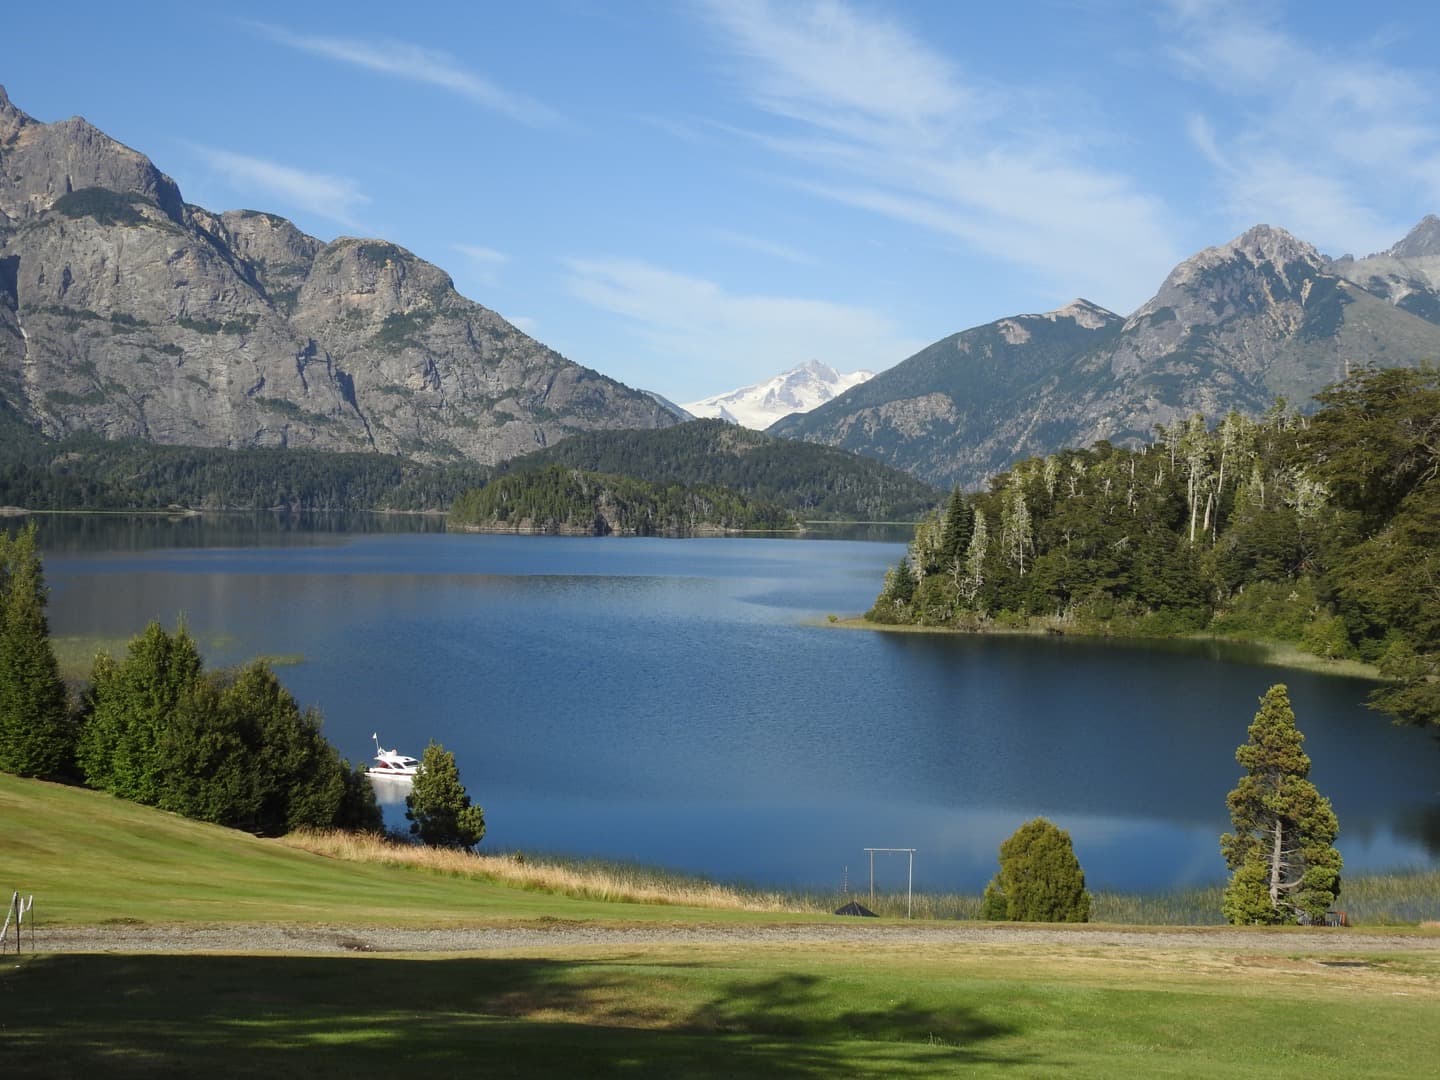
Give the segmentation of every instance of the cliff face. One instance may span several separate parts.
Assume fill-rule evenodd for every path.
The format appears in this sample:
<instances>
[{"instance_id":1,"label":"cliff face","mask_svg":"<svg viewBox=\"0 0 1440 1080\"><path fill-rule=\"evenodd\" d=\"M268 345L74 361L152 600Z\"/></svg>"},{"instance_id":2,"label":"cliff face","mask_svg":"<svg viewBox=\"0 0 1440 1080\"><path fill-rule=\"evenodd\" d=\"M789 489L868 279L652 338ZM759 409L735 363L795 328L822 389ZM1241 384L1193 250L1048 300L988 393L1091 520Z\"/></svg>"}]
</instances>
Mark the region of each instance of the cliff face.
<instances>
[{"instance_id":1,"label":"cliff face","mask_svg":"<svg viewBox=\"0 0 1440 1080\"><path fill-rule=\"evenodd\" d=\"M935 484L976 486L1017 459L1105 439L1130 444L1146 439L1156 424L1171 424L1198 412L1215 419L1231 409L1259 413L1281 396L1301 407L1320 389L1366 363L1400 367L1440 356L1440 278L1433 219L1428 219L1390 252L1364 260L1331 260L1283 230L1259 225L1229 243L1204 250L1176 267L1151 299L1126 320L1080 302L1045 316L1017 316L953 335L804 416L786 418L771 433L836 445L883 459Z\"/></svg>"},{"instance_id":2,"label":"cliff face","mask_svg":"<svg viewBox=\"0 0 1440 1080\"><path fill-rule=\"evenodd\" d=\"M82 430L205 446L302 446L340 450L375 449L431 461L467 459L490 464L542 446L581 430L668 427L676 418L650 397L577 365L519 331L495 313L459 295L446 273L392 243L344 238L325 245L278 216L245 210L218 214L184 203L175 184L146 158L78 119L42 125L14 108L0 89L0 399L48 435Z\"/></svg>"}]
</instances>

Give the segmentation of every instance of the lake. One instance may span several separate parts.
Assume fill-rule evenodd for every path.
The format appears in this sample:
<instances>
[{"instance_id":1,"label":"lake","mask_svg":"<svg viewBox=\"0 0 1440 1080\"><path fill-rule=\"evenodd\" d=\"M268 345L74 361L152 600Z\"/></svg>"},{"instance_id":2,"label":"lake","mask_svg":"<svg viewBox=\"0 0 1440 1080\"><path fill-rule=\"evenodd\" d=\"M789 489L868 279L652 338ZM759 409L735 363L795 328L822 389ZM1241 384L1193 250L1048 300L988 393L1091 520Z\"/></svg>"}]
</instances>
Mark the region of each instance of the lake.
<instances>
[{"instance_id":1,"label":"lake","mask_svg":"<svg viewBox=\"0 0 1440 1080\"><path fill-rule=\"evenodd\" d=\"M893 634L831 628L825 616L865 610L903 544L841 539L612 539L447 535L434 522L382 519L295 527L272 519L41 519L54 635L124 636L182 613L214 666L263 654L299 654L304 661L277 671L298 699L323 711L327 736L355 761L373 754L371 735L416 757L431 739L454 751L470 794L487 811L486 847L631 859L761 884L831 887L865 882L868 847L916 847L915 889L978 891L995 870L997 845L1025 819L1044 814L1070 832L1092 888L1156 889L1223 879L1217 836L1229 826L1224 798L1240 774L1233 756L1267 686L1286 681L1314 764L1312 779L1336 806L1347 872L1436 864L1440 857L1440 748L1427 733L1395 727L1363 705L1370 683L1258 665L1242 650L1199 644L1128 645L1079 639ZM880 858L876 884L904 888L903 857ZM386 820L403 826L403 808L390 805Z\"/></svg>"}]
</instances>

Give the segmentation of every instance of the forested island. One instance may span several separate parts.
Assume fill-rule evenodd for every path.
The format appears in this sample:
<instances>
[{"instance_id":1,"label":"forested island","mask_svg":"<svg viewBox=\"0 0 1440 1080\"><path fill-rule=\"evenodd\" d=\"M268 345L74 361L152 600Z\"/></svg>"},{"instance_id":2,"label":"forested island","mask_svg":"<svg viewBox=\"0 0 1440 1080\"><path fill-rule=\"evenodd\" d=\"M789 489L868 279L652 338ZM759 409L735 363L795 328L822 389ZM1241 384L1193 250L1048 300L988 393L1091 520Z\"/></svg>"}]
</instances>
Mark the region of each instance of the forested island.
<instances>
[{"instance_id":1,"label":"forested island","mask_svg":"<svg viewBox=\"0 0 1440 1080\"><path fill-rule=\"evenodd\" d=\"M920 521L906 556L888 574L867 621L971 631L1003 628L1140 636L1204 633L1239 639L1289 642L1323 659L1353 658L1375 665L1386 681L1371 701L1404 722L1440 725L1440 370L1424 365L1416 369L1368 368L1318 394L1319 411L1305 417L1280 403L1256 421L1232 412L1213 426L1200 416L1156 431L1153 443L1135 450L1105 444L1024 460L977 494L953 493L946 507Z\"/></svg>"},{"instance_id":2,"label":"forested island","mask_svg":"<svg viewBox=\"0 0 1440 1080\"><path fill-rule=\"evenodd\" d=\"M580 535L692 536L754 531L794 530L799 525L791 513L774 503L751 499L722 487L707 485L656 484L621 476L553 465L500 477L484 487L465 492L452 503L448 526L460 530Z\"/></svg>"}]
</instances>

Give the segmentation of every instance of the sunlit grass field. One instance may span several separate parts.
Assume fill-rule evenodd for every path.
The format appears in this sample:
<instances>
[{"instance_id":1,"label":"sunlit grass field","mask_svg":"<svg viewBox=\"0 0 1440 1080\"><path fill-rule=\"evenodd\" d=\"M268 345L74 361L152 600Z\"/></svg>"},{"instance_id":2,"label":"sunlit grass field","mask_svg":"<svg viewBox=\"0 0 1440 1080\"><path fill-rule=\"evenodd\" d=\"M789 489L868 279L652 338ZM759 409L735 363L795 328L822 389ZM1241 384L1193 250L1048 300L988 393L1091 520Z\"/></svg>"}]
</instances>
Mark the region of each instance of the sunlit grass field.
<instances>
[{"instance_id":1,"label":"sunlit grass field","mask_svg":"<svg viewBox=\"0 0 1440 1080\"><path fill-rule=\"evenodd\" d=\"M0 889L37 894L38 915L52 923L91 924L117 919L151 922L219 921L347 922L372 925L434 925L537 918L786 921L824 916L856 897L883 917L905 918L906 894L863 895L751 889L660 869L618 862L507 855L474 856L340 834L304 833L273 841L195 822L86 790L0 776ZM1340 905L1356 925L1393 926L1440 920L1440 870L1429 869L1345 879ZM1219 885L1154 894L1096 893L1092 918L1097 922L1127 925L1203 925L1219 923ZM923 892L912 898L915 919L977 919L979 896Z\"/></svg>"},{"instance_id":2,"label":"sunlit grass field","mask_svg":"<svg viewBox=\"0 0 1440 1080\"><path fill-rule=\"evenodd\" d=\"M1434 1075L1434 1021L1440 1008L1440 972L1432 955L1350 960L1186 950L1087 948L1078 943L1056 947L675 945L546 947L519 953L411 958L356 956L41 955L0 961L1 1061L6 1076L401 1076L690 1077L983 1076L1038 1077L1404 1078Z\"/></svg>"},{"instance_id":3,"label":"sunlit grass field","mask_svg":"<svg viewBox=\"0 0 1440 1080\"><path fill-rule=\"evenodd\" d=\"M1018 936L980 943L745 940L742 925L827 921L834 897L756 893L642 868L500 856L484 859L322 835L274 841L207 826L91 792L0 775L0 886L34 894L41 928L59 923L246 923L437 927L510 923L731 924L738 933L726 942L597 945L571 934L522 950L382 957L371 955L32 954L0 956L0 1075L7 1077L477 1075L647 1077L1013 1076L1018 1077L1417 1077L1434 1070L1434 1019L1440 1015L1440 950L1428 948L1435 931L1412 931L1387 955L1330 952L1326 935L1254 931L1240 950L1198 928L1185 944L1117 945L1080 929L1039 947ZM967 917L973 898L920 898L917 917ZM1434 874L1401 880L1400 895L1436 890ZM1136 898L1122 920L1137 923L1154 899ZM885 915L904 898L880 897Z\"/></svg>"}]
</instances>

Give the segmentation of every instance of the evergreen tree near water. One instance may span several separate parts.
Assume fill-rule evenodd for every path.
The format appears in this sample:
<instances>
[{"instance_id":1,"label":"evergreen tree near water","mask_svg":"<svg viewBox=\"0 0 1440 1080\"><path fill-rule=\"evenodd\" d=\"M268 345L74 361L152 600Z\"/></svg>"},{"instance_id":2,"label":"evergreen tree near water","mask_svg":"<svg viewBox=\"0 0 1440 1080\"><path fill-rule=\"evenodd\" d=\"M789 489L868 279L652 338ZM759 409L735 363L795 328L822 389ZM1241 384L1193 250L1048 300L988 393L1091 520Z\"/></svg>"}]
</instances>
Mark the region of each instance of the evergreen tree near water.
<instances>
[{"instance_id":1,"label":"evergreen tree near water","mask_svg":"<svg viewBox=\"0 0 1440 1080\"><path fill-rule=\"evenodd\" d=\"M1069 834L1044 818L1036 818L1020 827L999 848L1000 872L986 887L982 901L981 918L999 921L1056 922L1089 922L1091 899L1085 888L1085 876L1075 855Z\"/></svg>"},{"instance_id":2,"label":"evergreen tree near water","mask_svg":"<svg viewBox=\"0 0 1440 1080\"><path fill-rule=\"evenodd\" d=\"M70 769L73 760L74 738L66 691L50 644L44 608L48 597L33 523L14 537L0 532L0 770L24 776L52 777Z\"/></svg>"},{"instance_id":3,"label":"evergreen tree near water","mask_svg":"<svg viewBox=\"0 0 1440 1080\"><path fill-rule=\"evenodd\" d=\"M87 785L147 805L159 805L163 786L170 777L160 754L167 730L187 694L192 694L202 675L203 665L197 646L182 623L171 635L157 622L152 622L140 635L130 641L125 658L117 662L105 653L96 658L87 695L88 715L81 732L77 756Z\"/></svg>"},{"instance_id":4,"label":"evergreen tree near water","mask_svg":"<svg viewBox=\"0 0 1440 1080\"><path fill-rule=\"evenodd\" d=\"M422 755L420 769L406 798L406 814L412 834L425 845L458 848L468 850L478 844L485 834L484 812L480 806L473 806L459 775L454 755L439 744L431 742Z\"/></svg>"},{"instance_id":5,"label":"evergreen tree near water","mask_svg":"<svg viewBox=\"0 0 1440 1080\"><path fill-rule=\"evenodd\" d=\"M1228 797L1234 831L1221 837L1221 848L1232 875L1224 895L1222 912L1233 925L1321 922L1340 890L1341 855L1333 846L1339 825L1330 804L1308 779L1311 762L1303 750L1304 738L1296 726L1286 687L1281 683L1267 691L1249 728L1249 741L1237 749L1236 759L1248 771Z\"/></svg>"}]
</instances>

